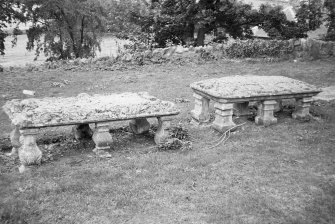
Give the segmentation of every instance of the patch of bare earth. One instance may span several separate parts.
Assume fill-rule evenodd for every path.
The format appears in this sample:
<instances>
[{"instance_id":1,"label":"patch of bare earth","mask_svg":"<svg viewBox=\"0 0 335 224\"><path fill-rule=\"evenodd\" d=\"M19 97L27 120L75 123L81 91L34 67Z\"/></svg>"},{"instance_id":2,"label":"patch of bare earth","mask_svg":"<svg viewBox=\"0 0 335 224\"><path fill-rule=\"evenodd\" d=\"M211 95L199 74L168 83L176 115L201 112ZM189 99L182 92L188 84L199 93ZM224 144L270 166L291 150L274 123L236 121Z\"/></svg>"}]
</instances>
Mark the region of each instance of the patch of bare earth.
<instances>
[{"instance_id":1,"label":"patch of bare earth","mask_svg":"<svg viewBox=\"0 0 335 224\"><path fill-rule=\"evenodd\" d=\"M236 118L236 123L247 122L230 136L226 143L208 150L220 136L206 127L197 127L190 124L190 112L193 107L192 91L189 87L190 83L206 79L234 75L279 75L294 78L321 87L335 85L335 66L332 60L305 62L251 63L220 60L201 64L192 63L180 64L147 65L123 71L111 71L79 72L52 70L40 72L27 72L23 70L8 71L1 73L0 92L0 105L13 98L28 98L21 93L24 89L36 91L36 97L65 96L75 96L83 92L91 94L134 92L146 91L162 100L175 101L181 112L173 121L173 126L182 125L188 130L193 146L193 151L162 151L155 147L152 132L146 135L134 135L130 133L126 122L112 123L113 144L110 150L113 158L105 159L96 157L92 152L94 145L91 140L76 143L70 134L71 127L50 128L42 131L38 138L38 143L43 153L43 163L25 174L18 174L17 167L18 161L9 159L3 155L10 149L8 134L11 130L9 120L3 112L0 115L1 126L0 155L0 222L17 223L21 220L27 223L333 223L335 219L335 114L335 102L316 101L310 110L314 118L307 120L294 120L290 117L293 109L291 101L285 102L283 111L277 113L278 123L269 127L256 126L252 119ZM60 87L51 85L55 82L62 82L68 80L67 84ZM156 124L155 119L150 119L151 124Z\"/></svg>"}]
</instances>

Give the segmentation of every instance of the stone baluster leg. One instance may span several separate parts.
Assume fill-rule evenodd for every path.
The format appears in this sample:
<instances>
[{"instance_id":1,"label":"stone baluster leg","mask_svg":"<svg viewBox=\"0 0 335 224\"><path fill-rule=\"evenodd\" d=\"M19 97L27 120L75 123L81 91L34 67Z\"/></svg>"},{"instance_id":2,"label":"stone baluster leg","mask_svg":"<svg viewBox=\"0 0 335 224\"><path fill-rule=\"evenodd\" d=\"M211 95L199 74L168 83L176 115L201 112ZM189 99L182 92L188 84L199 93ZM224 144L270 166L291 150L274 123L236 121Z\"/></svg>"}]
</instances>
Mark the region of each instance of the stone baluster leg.
<instances>
[{"instance_id":1,"label":"stone baluster leg","mask_svg":"<svg viewBox=\"0 0 335 224\"><path fill-rule=\"evenodd\" d=\"M233 111L233 103L218 103L218 102L214 104L215 110L215 119L212 125L212 128L220 132L224 132L230 128L235 126L236 125L233 121L232 119Z\"/></svg>"},{"instance_id":2,"label":"stone baluster leg","mask_svg":"<svg viewBox=\"0 0 335 224\"><path fill-rule=\"evenodd\" d=\"M108 152L102 151L105 149L109 149L113 142L111 134L109 132L109 127L108 123L96 123L96 127L93 134L92 138L95 144L95 147L93 151L94 152L99 156L104 157L110 157L110 155Z\"/></svg>"},{"instance_id":3,"label":"stone baluster leg","mask_svg":"<svg viewBox=\"0 0 335 224\"><path fill-rule=\"evenodd\" d=\"M201 123L205 123L209 121L210 120L209 107L209 99L202 96L196 93L193 94L193 95L195 99L195 106L191 113L192 118L194 118L197 122Z\"/></svg>"},{"instance_id":4,"label":"stone baluster leg","mask_svg":"<svg viewBox=\"0 0 335 224\"><path fill-rule=\"evenodd\" d=\"M269 126L269 125L277 123L277 118L275 118L273 114L274 112L275 107L277 103L277 101L273 100L268 100L260 103L259 107L258 105L258 110L257 115L255 118L255 123L259 125Z\"/></svg>"},{"instance_id":5,"label":"stone baluster leg","mask_svg":"<svg viewBox=\"0 0 335 224\"><path fill-rule=\"evenodd\" d=\"M297 98L296 101L296 106L295 110L292 114L292 116L294 119L305 118L305 117L310 115L309 112L309 110L311 103L314 100L310 97L305 97L307 98Z\"/></svg>"},{"instance_id":6,"label":"stone baluster leg","mask_svg":"<svg viewBox=\"0 0 335 224\"><path fill-rule=\"evenodd\" d=\"M18 153L21 164L19 168L19 172L21 173L25 171L26 170L26 166L35 164L39 165L41 163L42 153L36 143L36 136L38 133L38 129L23 129L25 130L20 130L20 132L23 137L23 143L22 148L21 146Z\"/></svg>"},{"instance_id":7,"label":"stone baluster leg","mask_svg":"<svg viewBox=\"0 0 335 224\"><path fill-rule=\"evenodd\" d=\"M18 151L22 144L21 141L23 141L22 137L20 142L20 131L18 126L15 126L11 133L10 134L10 139L12 147L12 148L11 152L6 154L7 156L16 157L18 156Z\"/></svg>"},{"instance_id":8,"label":"stone baluster leg","mask_svg":"<svg viewBox=\"0 0 335 224\"><path fill-rule=\"evenodd\" d=\"M140 134L148 132L150 128L150 124L147 120L146 118L140 118L129 121L129 125L131 130L134 134Z\"/></svg>"},{"instance_id":9,"label":"stone baluster leg","mask_svg":"<svg viewBox=\"0 0 335 224\"><path fill-rule=\"evenodd\" d=\"M93 132L90 127L89 124L85 123L86 124L81 124L74 126L73 125L72 131L76 140L84 139L88 139L92 138Z\"/></svg>"},{"instance_id":10,"label":"stone baluster leg","mask_svg":"<svg viewBox=\"0 0 335 224\"><path fill-rule=\"evenodd\" d=\"M239 116L245 116L250 114L249 108L248 105L249 107L249 102L244 102L240 103L234 103L234 112L233 110L234 115Z\"/></svg>"},{"instance_id":11,"label":"stone baluster leg","mask_svg":"<svg viewBox=\"0 0 335 224\"><path fill-rule=\"evenodd\" d=\"M167 142L167 141L170 137L170 130L169 132L170 127L170 123L172 118L168 117L158 117L158 128L155 134L154 140L157 145Z\"/></svg>"}]
</instances>

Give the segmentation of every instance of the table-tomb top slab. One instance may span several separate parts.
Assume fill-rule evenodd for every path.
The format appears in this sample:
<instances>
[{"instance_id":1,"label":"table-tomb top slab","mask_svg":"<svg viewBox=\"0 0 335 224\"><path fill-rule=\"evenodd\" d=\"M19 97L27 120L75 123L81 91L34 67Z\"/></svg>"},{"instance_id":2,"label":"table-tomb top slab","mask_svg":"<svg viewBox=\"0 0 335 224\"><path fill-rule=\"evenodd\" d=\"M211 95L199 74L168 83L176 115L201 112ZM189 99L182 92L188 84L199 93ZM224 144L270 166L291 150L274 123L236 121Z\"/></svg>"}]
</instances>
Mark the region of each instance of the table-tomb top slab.
<instances>
[{"instance_id":1,"label":"table-tomb top slab","mask_svg":"<svg viewBox=\"0 0 335 224\"><path fill-rule=\"evenodd\" d=\"M321 90L312 85L301 81L286 77L282 76L255 76L247 75L245 76L231 76L220 78L209 79L196 82L191 84L191 88L207 94L214 97L227 99L246 98L264 96L286 95L308 93L315 93L314 95L322 91Z\"/></svg>"},{"instance_id":2,"label":"table-tomb top slab","mask_svg":"<svg viewBox=\"0 0 335 224\"><path fill-rule=\"evenodd\" d=\"M151 96L147 92L135 93L126 92L128 93L103 95L91 95L83 93L75 97L66 97L68 98L57 97L41 98L43 99L32 98L21 100L15 99L8 102L2 107L11 120L13 125L17 125L22 128L33 127L40 127L81 123L89 123L95 121L109 121L130 119L136 117L152 117L160 115L165 116L178 114L179 112L174 103L167 101L163 101Z\"/></svg>"}]
</instances>

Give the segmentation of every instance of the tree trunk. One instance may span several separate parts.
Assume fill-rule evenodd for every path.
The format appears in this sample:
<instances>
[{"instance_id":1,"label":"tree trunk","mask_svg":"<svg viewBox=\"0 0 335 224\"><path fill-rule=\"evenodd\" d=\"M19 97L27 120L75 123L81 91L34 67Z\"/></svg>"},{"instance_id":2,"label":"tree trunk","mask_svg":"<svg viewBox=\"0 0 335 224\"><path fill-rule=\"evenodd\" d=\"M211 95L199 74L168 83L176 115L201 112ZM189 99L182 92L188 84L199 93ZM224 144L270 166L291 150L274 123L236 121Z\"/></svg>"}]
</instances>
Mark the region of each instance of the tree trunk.
<instances>
[{"instance_id":1,"label":"tree trunk","mask_svg":"<svg viewBox=\"0 0 335 224\"><path fill-rule=\"evenodd\" d=\"M187 24L185 30L183 34L183 43L184 45L188 45L193 44L194 38L194 32L195 28L193 23L189 23L191 24Z\"/></svg>"},{"instance_id":2,"label":"tree trunk","mask_svg":"<svg viewBox=\"0 0 335 224\"><path fill-rule=\"evenodd\" d=\"M84 34L84 23L85 17L84 15L81 21L81 29L80 36L81 34L80 39L80 44L78 52L77 58L79 57L83 57L83 52L84 54L83 50Z\"/></svg>"},{"instance_id":3,"label":"tree trunk","mask_svg":"<svg viewBox=\"0 0 335 224\"><path fill-rule=\"evenodd\" d=\"M205 28L199 28L197 36L197 44L195 45L200 46L204 46L205 34Z\"/></svg>"}]
</instances>

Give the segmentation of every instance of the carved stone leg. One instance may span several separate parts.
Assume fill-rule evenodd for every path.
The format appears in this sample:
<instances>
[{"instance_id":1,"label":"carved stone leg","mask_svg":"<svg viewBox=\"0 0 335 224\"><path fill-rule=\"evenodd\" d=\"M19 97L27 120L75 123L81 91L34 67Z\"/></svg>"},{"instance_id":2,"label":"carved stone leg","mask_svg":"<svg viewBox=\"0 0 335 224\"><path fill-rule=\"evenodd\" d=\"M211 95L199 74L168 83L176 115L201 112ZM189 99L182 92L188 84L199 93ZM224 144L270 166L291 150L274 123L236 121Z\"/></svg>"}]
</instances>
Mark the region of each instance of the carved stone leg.
<instances>
[{"instance_id":1,"label":"carved stone leg","mask_svg":"<svg viewBox=\"0 0 335 224\"><path fill-rule=\"evenodd\" d=\"M275 105L278 103L274 100L267 100L269 101L264 101L258 106L258 110L257 115L255 118L255 123L259 125L269 126L269 125L277 123L277 118L275 118L273 114L275 107Z\"/></svg>"},{"instance_id":2,"label":"carved stone leg","mask_svg":"<svg viewBox=\"0 0 335 224\"><path fill-rule=\"evenodd\" d=\"M80 125L73 126L72 131L76 140L84 139L88 139L92 138L93 132L90 127L89 124L78 124Z\"/></svg>"},{"instance_id":3,"label":"carved stone leg","mask_svg":"<svg viewBox=\"0 0 335 224\"><path fill-rule=\"evenodd\" d=\"M234 115L239 116L245 116L250 114L249 108L248 105L249 107L249 102L244 102L240 103L234 103Z\"/></svg>"},{"instance_id":4,"label":"carved stone leg","mask_svg":"<svg viewBox=\"0 0 335 224\"><path fill-rule=\"evenodd\" d=\"M38 129L23 129L25 130L20 130L20 132L23 137L23 143L22 148L21 146L18 153L21 164L19 168L19 172L21 173L25 171L26 170L26 166L35 164L39 164L41 163L42 153L36 143L36 136L38 133Z\"/></svg>"},{"instance_id":5,"label":"carved stone leg","mask_svg":"<svg viewBox=\"0 0 335 224\"><path fill-rule=\"evenodd\" d=\"M170 137L170 133L169 130L170 126L170 122L172 118L168 117L158 117L158 128L155 134L154 140L157 145L167 142L167 141Z\"/></svg>"},{"instance_id":6,"label":"carved stone leg","mask_svg":"<svg viewBox=\"0 0 335 224\"><path fill-rule=\"evenodd\" d=\"M112 138L111 134L109 132L109 125L106 123L96 123L96 128L93 134L92 138L95 144L95 147L93 151L94 152L99 156L104 157L109 157L111 156L108 152L102 151L105 149L109 149L113 141Z\"/></svg>"},{"instance_id":7,"label":"carved stone leg","mask_svg":"<svg viewBox=\"0 0 335 224\"><path fill-rule=\"evenodd\" d=\"M149 131L150 127L150 123L148 122L146 118L138 118L140 119L135 119L130 121L129 124L131 131L135 134L141 134Z\"/></svg>"},{"instance_id":8,"label":"carved stone leg","mask_svg":"<svg viewBox=\"0 0 335 224\"><path fill-rule=\"evenodd\" d=\"M195 99L195 106L193 110L191 111L191 115L197 122L201 123L205 123L209 121L210 120L209 107L209 99L206 98L196 93L193 94L193 95Z\"/></svg>"},{"instance_id":9,"label":"carved stone leg","mask_svg":"<svg viewBox=\"0 0 335 224\"><path fill-rule=\"evenodd\" d=\"M305 117L310 115L309 112L309 110L311 103L314 100L310 97L306 97L308 98L297 98L296 101L296 106L295 110L292 114L292 116L294 119L301 118L305 118Z\"/></svg>"},{"instance_id":10,"label":"carved stone leg","mask_svg":"<svg viewBox=\"0 0 335 224\"><path fill-rule=\"evenodd\" d=\"M10 134L10 139L12 147L12 149L11 153L8 153L6 154L7 156L16 157L18 156L18 151L22 144L20 141L20 134L19 127L17 126L15 126L13 130ZM22 139L21 140L22 142Z\"/></svg>"},{"instance_id":11,"label":"carved stone leg","mask_svg":"<svg viewBox=\"0 0 335 224\"><path fill-rule=\"evenodd\" d=\"M233 103L216 103L214 104L215 110L215 119L211 127L220 132L224 132L235 125L235 124L232 119L233 111Z\"/></svg>"}]
</instances>

